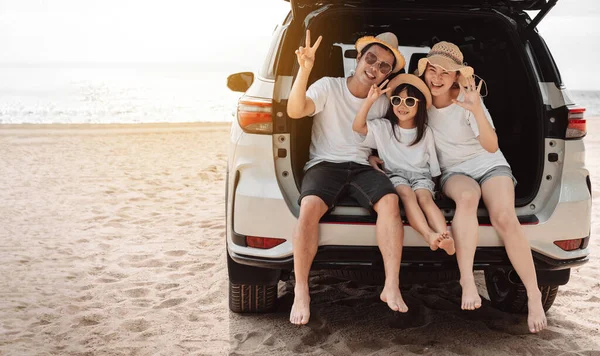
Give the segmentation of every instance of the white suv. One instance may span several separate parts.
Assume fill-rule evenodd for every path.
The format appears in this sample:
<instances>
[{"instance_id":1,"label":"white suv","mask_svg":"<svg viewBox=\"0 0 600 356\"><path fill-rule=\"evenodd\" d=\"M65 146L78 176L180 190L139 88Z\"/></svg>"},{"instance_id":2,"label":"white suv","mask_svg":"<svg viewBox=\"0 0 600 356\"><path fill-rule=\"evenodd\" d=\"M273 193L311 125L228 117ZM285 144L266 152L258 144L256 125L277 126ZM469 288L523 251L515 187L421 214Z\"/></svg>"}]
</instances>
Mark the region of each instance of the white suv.
<instances>
[{"instance_id":1,"label":"white suv","mask_svg":"<svg viewBox=\"0 0 600 356\"><path fill-rule=\"evenodd\" d=\"M486 80L490 93L485 102L494 120L501 148L518 181L515 207L532 249L545 310L551 307L560 285L568 283L571 268L587 262L591 214L591 190L589 172L585 167L583 138L587 131L582 109L574 106L562 84L559 72L547 47L535 27L556 2L541 0L461 0L450 2L439 0L355 1L323 0L292 0L290 13L274 31L272 43L263 66L256 77L251 73L236 73L228 78L228 88L245 93L238 103L237 120L232 124L226 187L227 255L230 284L229 305L233 312L265 312L273 309L277 300L277 283L290 277L293 265L292 234L299 212L298 199L304 164L308 159L312 118L293 120L286 115L287 99L298 67L294 52L303 42L307 27L314 34L323 36L308 85L323 76L341 77L351 74L356 56L353 44L359 37L390 31L397 35L407 62L406 72L413 72L417 62L436 41L445 40L458 44L468 63ZM382 276L383 265L375 237L375 216L349 198L321 220L319 247L312 269L331 269L353 278ZM508 259L501 240L491 224L485 207L481 203L479 211L479 244L475 257L475 268L484 270L488 293L493 305L505 311L526 312L526 292ZM455 257L431 250L411 227L406 225L401 273L403 284L458 279L458 270ZM437 200L448 221L452 221L455 206L451 200ZM533 21L524 10L540 10Z\"/></svg>"}]
</instances>

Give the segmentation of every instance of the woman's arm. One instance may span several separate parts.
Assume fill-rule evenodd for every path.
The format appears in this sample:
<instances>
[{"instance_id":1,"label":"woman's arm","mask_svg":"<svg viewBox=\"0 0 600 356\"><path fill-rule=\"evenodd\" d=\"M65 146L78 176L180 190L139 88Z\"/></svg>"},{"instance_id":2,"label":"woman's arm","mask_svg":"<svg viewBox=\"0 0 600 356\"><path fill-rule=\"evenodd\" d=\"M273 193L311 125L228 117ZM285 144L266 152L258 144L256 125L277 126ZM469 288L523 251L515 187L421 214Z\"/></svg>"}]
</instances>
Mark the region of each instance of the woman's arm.
<instances>
[{"instance_id":1,"label":"woman's arm","mask_svg":"<svg viewBox=\"0 0 600 356\"><path fill-rule=\"evenodd\" d=\"M465 109L470 111L474 116L478 126L479 132L479 136L478 138L482 147L489 152L493 153L498 150L498 141L497 134L485 115L485 110L482 104L482 101L480 97L480 92L483 81L476 87L474 78L470 77L468 81L464 99L462 102L454 99L453 102Z\"/></svg>"}]
</instances>

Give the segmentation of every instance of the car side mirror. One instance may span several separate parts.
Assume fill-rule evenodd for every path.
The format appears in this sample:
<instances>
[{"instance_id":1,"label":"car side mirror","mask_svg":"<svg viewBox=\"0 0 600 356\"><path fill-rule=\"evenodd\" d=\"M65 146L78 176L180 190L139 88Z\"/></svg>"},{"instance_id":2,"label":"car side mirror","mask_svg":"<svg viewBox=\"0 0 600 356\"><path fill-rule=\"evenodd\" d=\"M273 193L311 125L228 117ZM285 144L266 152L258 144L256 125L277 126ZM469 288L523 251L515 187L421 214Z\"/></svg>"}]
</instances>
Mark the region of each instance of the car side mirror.
<instances>
[{"instance_id":1,"label":"car side mirror","mask_svg":"<svg viewBox=\"0 0 600 356\"><path fill-rule=\"evenodd\" d=\"M238 92L246 92L253 82L254 80L254 74L251 72L242 72L229 75L227 79L227 86L230 90Z\"/></svg>"}]
</instances>

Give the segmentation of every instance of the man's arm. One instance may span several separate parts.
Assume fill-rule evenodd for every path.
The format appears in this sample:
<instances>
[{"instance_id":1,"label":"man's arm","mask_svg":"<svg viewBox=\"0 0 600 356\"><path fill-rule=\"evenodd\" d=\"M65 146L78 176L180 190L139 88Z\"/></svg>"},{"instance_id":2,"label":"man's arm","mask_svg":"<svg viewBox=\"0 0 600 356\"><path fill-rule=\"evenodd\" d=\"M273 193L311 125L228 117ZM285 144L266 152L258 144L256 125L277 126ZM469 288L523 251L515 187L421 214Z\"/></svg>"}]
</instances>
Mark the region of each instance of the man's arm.
<instances>
[{"instance_id":1,"label":"man's arm","mask_svg":"<svg viewBox=\"0 0 600 356\"><path fill-rule=\"evenodd\" d=\"M316 108L314 103L311 99L306 97L307 85L309 76L314 64L315 57L315 53L321 42L323 36L319 36L312 48L310 44L310 31L307 30L305 43L306 47L302 47L295 51L300 68L297 77L293 84L288 101L287 109L287 113L290 118L297 119L314 114Z\"/></svg>"}]
</instances>

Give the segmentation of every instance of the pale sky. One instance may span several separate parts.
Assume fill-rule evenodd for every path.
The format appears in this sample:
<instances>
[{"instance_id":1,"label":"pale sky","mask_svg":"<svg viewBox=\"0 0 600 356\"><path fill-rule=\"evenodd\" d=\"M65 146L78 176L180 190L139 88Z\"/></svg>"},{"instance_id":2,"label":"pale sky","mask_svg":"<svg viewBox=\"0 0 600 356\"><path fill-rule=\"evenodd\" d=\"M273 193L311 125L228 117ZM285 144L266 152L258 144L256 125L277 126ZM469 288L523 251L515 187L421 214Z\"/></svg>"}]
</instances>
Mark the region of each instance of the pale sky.
<instances>
[{"instance_id":1,"label":"pale sky","mask_svg":"<svg viewBox=\"0 0 600 356\"><path fill-rule=\"evenodd\" d=\"M291 5L283 0L201 0L172 0L168 1L138 0L0 0L0 63L79 62L193 62L212 63L211 67L219 66L230 72L257 69L268 46L275 24L282 22ZM598 48L600 41L600 0L560 0L538 28L550 47L566 84L571 89L600 89L600 72L597 68Z\"/></svg>"}]
</instances>

